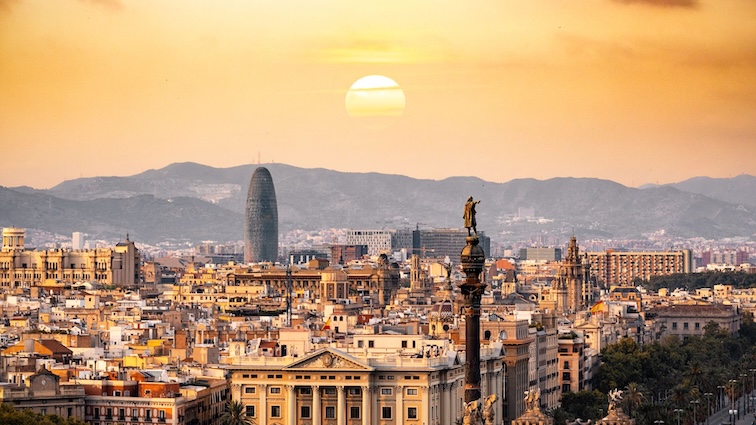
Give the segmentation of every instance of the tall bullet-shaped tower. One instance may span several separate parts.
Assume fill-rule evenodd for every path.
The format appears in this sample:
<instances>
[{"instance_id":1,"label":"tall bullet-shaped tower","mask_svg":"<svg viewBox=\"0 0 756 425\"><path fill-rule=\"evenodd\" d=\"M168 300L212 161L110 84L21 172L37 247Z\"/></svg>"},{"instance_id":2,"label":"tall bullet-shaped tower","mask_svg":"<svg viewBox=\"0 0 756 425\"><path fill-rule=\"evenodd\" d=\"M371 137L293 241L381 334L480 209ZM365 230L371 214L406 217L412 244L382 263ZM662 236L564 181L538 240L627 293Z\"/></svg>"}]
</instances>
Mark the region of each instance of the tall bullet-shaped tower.
<instances>
[{"instance_id":1,"label":"tall bullet-shaped tower","mask_svg":"<svg viewBox=\"0 0 756 425\"><path fill-rule=\"evenodd\" d=\"M254 172L250 181L247 198L244 224L245 244L245 262L277 261L278 257L278 217L276 196L273 181L269 170L263 167L258 167Z\"/></svg>"}]
</instances>

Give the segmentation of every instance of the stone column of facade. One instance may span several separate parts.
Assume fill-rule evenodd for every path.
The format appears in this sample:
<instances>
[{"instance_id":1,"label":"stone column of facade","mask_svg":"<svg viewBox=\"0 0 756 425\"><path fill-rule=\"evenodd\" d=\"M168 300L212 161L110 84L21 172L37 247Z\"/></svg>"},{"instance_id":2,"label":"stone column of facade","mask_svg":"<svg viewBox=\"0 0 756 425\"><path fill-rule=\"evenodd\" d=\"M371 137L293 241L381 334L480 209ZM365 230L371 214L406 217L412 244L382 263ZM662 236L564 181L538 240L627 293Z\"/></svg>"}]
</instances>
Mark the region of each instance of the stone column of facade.
<instances>
[{"instance_id":1,"label":"stone column of facade","mask_svg":"<svg viewBox=\"0 0 756 425\"><path fill-rule=\"evenodd\" d=\"M372 400L371 417L371 424L375 424L379 422L379 406L380 388L376 386L372 387L374 395Z\"/></svg>"},{"instance_id":2,"label":"stone column of facade","mask_svg":"<svg viewBox=\"0 0 756 425\"><path fill-rule=\"evenodd\" d=\"M449 418L452 422L457 418L452 416L451 396L453 388L453 384L443 384L442 404L440 414L442 418Z\"/></svg>"},{"instance_id":3,"label":"stone column of facade","mask_svg":"<svg viewBox=\"0 0 756 425\"><path fill-rule=\"evenodd\" d=\"M404 417L403 404L404 391L404 387L399 384L396 388L396 411L394 415L396 424L403 424Z\"/></svg>"},{"instance_id":4,"label":"stone column of facade","mask_svg":"<svg viewBox=\"0 0 756 425\"><path fill-rule=\"evenodd\" d=\"M295 391L295 385L286 385L287 394L288 416L288 423L297 423L297 418L296 405L297 403Z\"/></svg>"},{"instance_id":5,"label":"stone column of facade","mask_svg":"<svg viewBox=\"0 0 756 425\"><path fill-rule=\"evenodd\" d=\"M337 389L338 396L337 399L337 425L346 425L346 407L345 386L338 386Z\"/></svg>"},{"instance_id":6,"label":"stone column of facade","mask_svg":"<svg viewBox=\"0 0 756 425\"><path fill-rule=\"evenodd\" d=\"M362 386L362 425L369 425L373 423L370 418L371 418L371 413L372 397L371 390L370 386Z\"/></svg>"},{"instance_id":7,"label":"stone column of facade","mask_svg":"<svg viewBox=\"0 0 756 425\"><path fill-rule=\"evenodd\" d=\"M241 400L242 398L242 385L240 384L233 384L232 386L232 390L231 399L234 400Z\"/></svg>"},{"instance_id":8,"label":"stone column of facade","mask_svg":"<svg viewBox=\"0 0 756 425\"><path fill-rule=\"evenodd\" d=\"M431 408L431 404L429 401L429 387L424 387L421 389L422 393L422 406L423 406L421 415L422 423L426 424L430 424L429 417Z\"/></svg>"},{"instance_id":9,"label":"stone column of facade","mask_svg":"<svg viewBox=\"0 0 756 425\"><path fill-rule=\"evenodd\" d=\"M261 425L267 425L267 419L268 415L267 408L267 385L263 384L257 385L259 400L260 398L260 410L258 414L259 421L257 422Z\"/></svg>"},{"instance_id":10,"label":"stone column of facade","mask_svg":"<svg viewBox=\"0 0 756 425\"><path fill-rule=\"evenodd\" d=\"M322 416L321 411L321 399L320 386L316 385L312 385L313 401L313 411L312 415L313 419L313 425L321 425L321 420Z\"/></svg>"},{"instance_id":11,"label":"stone column of facade","mask_svg":"<svg viewBox=\"0 0 756 425\"><path fill-rule=\"evenodd\" d=\"M479 245L477 234L466 238L467 245L462 249L461 256L462 269L466 276L465 281L459 285L464 298L466 338L465 345L466 354L465 369L464 400L467 406L473 402L481 403L481 393L480 384L481 380L480 367L480 322L481 300L486 284L480 281L479 277L483 269L485 258L485 253ZM465 414L472 416L467 423L475 424L480 422L479 411Z\"/></svg>"}]
</instances>

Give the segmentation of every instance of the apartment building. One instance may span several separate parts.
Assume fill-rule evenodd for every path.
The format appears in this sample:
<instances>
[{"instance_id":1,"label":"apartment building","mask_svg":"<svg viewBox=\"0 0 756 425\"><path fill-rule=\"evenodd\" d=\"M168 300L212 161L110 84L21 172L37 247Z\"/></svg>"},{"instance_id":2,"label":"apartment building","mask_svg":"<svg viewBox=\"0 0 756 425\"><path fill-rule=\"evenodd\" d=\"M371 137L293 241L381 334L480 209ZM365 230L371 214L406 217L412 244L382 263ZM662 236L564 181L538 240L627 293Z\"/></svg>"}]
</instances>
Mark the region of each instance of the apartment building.
<instances>
[{"instance_id":1,"label":"apartment building","mask_svg":"<svg viewBox=\"0 0 756 425\"><path fill-rule=\"evenodd\" d=\"M693 269L692 255L690 250L647 252L639 252L607 250L603 252L589 252L585 254L590 265L591 274L597 281L606 285L613 285L632 284L635 278L647 280L651 277L679 273L691 273Z\"/></svg>"}]
</instances>

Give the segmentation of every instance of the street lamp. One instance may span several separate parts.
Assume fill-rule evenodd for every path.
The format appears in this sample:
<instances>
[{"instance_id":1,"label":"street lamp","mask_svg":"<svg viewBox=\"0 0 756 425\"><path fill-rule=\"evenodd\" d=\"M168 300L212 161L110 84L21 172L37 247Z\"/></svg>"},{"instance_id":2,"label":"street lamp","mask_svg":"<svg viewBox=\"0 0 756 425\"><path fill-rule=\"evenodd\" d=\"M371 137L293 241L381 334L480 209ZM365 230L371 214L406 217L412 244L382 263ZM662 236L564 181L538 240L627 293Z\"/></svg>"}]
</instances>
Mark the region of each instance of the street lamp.
<instances>
[{"instance_id":1,"label":"street lamp","mask_svg":"<svg viewBox=\"0 0 756 425\"><path fill-rule=\"evenodd\" d=\"M677 413L677 425L680 425L680 413L683 412L683 409L674 409L673 412Z\"/></svg>"},{"instance_id":2,"label":"street lamp","mask_svg":"<svg viewBox=\"0 0 756 425\"><path fill-rule=\"evenodd\" d=\"M707 410L706 425L710 424L709 423L709 417L712 415L710 403L711 402L711 398L713 394L708 392L703 394L704 396L707 400Z\"/></svg>"},{"instance_id":3,"label":"street lamp","mask_svg":"<svg viewBox=\"0 0 756 425\"><path fill-rule=\"evenodd\" d=\"M697 425L696 414L697 408L700 403L700 400L691 400L690 403L693 409L693 416L694 422L693 420L693 425Z\"/></svg>"},{"instance_id":4,"label":"street lamp","mask_svg":"<svg viewBox=\"0 0 756 425\"><path fill-rule=\"evenodd\" d=\"M745 392L746 384L745 386L746 381L744 380L749 376L745 373L741 373L740 375L741 379L741 385L743 389L743 397L744 395L745 397ZM746 400L742 397L741 396L743 409L744 410L743 415L745 415L745 406ZM739 410L738 417L740 417L740 412Z\"/></svg>"},{"instance_id":5,"label":"street lamp","mask_svg":"<svg viewBox=\"0 0 756 425\"><path fill-rule=\"evenodd\" d=\"M754 383L754 379L756 375L756 368L753 368L749 370L751 373L752 382L751 383L751 395L753 392L755 387ZM750 408L753 412L754 409L754 405L753 402L749 402L750 406ZM748 398L751 399L751 397Z\"/></svg>"},{"instance_id":6,"label":"street lamp","mask_svg":"<svg viewBox=\"0 0 756 425\"><path fill-rule=\"evenodd\" d=\"M716 409L717 411L721 410L724 398L725 388L727 387L723 386L717 386L717 405Z\"/></svg>"},{"instance_id":7,"label":"street lamp","mask_svg":"<svg viewBox=\"0 0 756 425\"><path fill-rule=\"evenodd\" d=\"M737 381L733 379L728 381L729 388L730 392L730 397L729 395L730 401L730 413L730 421L731 425L734 425L735 420L734 401L735 393L737 382Z\"/></svg>"}]
</instances>

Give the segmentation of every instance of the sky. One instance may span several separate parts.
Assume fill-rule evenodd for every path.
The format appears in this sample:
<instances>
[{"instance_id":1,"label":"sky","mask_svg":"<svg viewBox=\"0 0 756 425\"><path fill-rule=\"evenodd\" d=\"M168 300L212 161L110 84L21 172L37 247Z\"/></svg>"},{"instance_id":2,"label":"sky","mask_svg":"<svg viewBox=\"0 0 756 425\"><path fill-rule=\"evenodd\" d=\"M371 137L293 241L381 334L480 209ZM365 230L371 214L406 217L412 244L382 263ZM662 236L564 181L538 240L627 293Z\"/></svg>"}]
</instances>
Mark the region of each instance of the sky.
<instances>
[{"instance_id":1,"label":"sky","mask_svg":"<svg viewBox=\"0 0 756 425\"><path fill-rule=\"evenodd\" d=\"M216 167L272 162L353 172L379 172L433 179L474 175L488 181L505 182L516 178L591 177L613 180L629 186L678 182L694 176L727 177L756 173L756 6L754 0L459 0L331 0L122 1L118 0L0 0L0 185L49 188L65 180L82 177L131 175L177 162L192 161ZM403 90L403 104L394 107L389 125L368 126L345 108L346 93L356 81L371 74L390 78Z\"/></svg>"}]
</instances>

